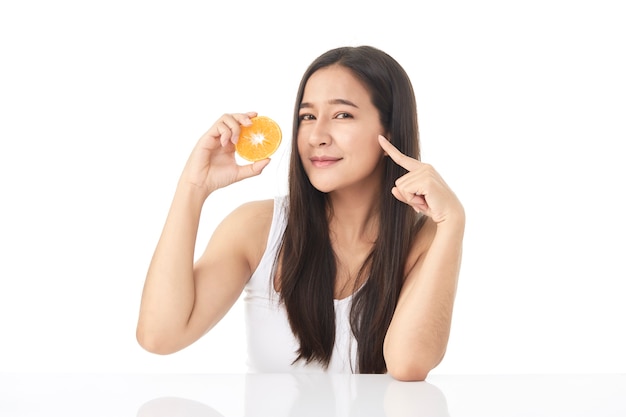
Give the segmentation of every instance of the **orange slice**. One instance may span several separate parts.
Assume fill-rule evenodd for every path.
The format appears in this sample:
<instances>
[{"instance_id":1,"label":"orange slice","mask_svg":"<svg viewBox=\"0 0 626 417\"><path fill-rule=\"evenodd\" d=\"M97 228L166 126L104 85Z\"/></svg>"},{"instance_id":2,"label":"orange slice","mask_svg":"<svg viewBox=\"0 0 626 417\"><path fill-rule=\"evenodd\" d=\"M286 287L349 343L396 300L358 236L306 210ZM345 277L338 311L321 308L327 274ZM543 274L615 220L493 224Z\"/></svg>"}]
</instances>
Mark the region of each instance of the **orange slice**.
<instances>
[{"instance_id":1,"label":"orange slice","mask_svg":"<svg viewBox=\"0 0 626 417\"><path fill-rule=\"evenodd\" d=\"M236 145L236 152L243 158L252 162L268 158L278 149L282 139L282 133L278 124L270 118L265 116L258 116L251 119L252 123L250 126L241 126L241 129L238 141Z\"/></svg>"}]
</instances>

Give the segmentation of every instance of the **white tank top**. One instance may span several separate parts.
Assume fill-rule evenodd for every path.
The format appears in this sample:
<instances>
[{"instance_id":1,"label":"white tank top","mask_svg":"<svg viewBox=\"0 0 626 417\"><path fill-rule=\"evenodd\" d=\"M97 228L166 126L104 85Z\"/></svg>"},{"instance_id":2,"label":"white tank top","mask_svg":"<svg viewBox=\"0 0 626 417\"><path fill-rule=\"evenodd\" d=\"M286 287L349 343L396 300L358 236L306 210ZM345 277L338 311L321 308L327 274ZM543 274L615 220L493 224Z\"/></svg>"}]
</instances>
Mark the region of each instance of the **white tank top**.
<instances>
[{"instance_id":1,"label":"white tank top","mask_svg":"<svg viewBox=\"0 0 626 417\"><path fill-rule=\"evenodd\" d=\"M305 364L303 360L293 364L299 344L290 327L285 306L281 302L273 284L274 273L273 266L287 222L287 210L288 199L283 196L274 198L273 217L266 248L261 260L246 286L244 293L244 304L247 338L247 364L249 372L279 373L294 372L324 372L323 368L318 363ZM336 327L335 344L327 372L338 373L354 373L356 369L356 341L350 329L349 316L352 296L334 302L336 317Z\"/></svg>"}]
</instances>

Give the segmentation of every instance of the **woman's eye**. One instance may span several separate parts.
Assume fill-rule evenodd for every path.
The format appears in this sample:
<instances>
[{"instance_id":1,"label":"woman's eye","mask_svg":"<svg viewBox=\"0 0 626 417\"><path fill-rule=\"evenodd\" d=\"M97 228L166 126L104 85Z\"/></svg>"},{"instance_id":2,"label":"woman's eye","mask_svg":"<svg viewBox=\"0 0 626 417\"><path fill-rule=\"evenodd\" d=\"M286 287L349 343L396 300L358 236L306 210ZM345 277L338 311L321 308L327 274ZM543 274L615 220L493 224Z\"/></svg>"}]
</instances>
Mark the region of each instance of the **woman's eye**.
<instances>
[{"instance_id":1,"label":"woman's eye","mask_svg":"<svg viewBox=\"0 0 626 417\"><path fill-rule=\"evenodd\" d=\"M299 118L301 121L308 120L312 120L314 119L313 115L309 114L303 114L299 116Z\"/></svg>"},{"instance_id":2,"label":"woman's eye","mask_svg":"<svg viewBox=\"0 0 626 417\"><path fill-rule=\"evenodd\" d=\"M352 117L349 113L341 112L343 113L338 113L336 116L336 118L341 119L350 118Z\"/></svg>"}]
</instances>

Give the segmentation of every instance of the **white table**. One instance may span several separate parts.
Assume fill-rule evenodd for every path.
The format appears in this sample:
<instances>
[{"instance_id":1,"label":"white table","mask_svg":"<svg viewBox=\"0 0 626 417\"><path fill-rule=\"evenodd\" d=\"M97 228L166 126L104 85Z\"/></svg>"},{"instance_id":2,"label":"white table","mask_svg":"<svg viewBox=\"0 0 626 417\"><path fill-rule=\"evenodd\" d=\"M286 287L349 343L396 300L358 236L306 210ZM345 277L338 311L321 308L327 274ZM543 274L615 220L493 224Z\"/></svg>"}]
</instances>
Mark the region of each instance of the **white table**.
<instances>
[{"instance_id":1,"label":"white table","mask_svg":"<svg viewBox=\"0 0 626 417\"><path fill-rule=\"evenodd\" d=\"M551 416L626 417L626 374L584 375L528 375L454 376L432 375L424 382L399 382L385 375L279 374L73 374L0 373L0 417L58 416L157 417L304 416L332 417L337 416L435 417L439 416L464 417Z\"/></svg>"}]
</instances>

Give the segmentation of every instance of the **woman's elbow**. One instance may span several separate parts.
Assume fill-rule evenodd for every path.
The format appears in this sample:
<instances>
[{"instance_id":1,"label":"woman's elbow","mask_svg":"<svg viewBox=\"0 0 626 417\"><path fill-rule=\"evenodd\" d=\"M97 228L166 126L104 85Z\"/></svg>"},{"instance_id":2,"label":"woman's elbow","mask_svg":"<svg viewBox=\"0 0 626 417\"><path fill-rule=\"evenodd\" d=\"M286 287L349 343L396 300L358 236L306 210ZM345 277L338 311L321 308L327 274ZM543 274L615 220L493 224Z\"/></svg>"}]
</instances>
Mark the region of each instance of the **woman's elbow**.
<instances>
[{"instance_id":1,"label":"woman's elbow","mask_svg":"<svg viewBox=\"0 0 626 417\"><path fill-rule=\"evenodd\" d=\"M136 332L136 340L141 347L148 352L160 355L167 355L175 352L180 349L174 347L169 339L158 335L153 332L148 331L138 326Z\"/></svg>"},{"instance_id":2,"label":"woman's elbow","mask_svg":"<svg viewBox=\"0 0 626 417\"><path fill-rule=\"evenodd\" d=\"M432 368L423 366L416 364L410 364L406 363L392 364L387 364L387 370L389 375L395 379L399 381L411 382L414 381L424 381L427 377L431 369Z\"/></svg>"},{"instance_id":3,"label":"woman's elbow","mask_svg":"<svg viewBox=\"0 0 626 417\"><path fill-rule=\"evenodd\" d=\"M395 379L401 381L424 381L432 370L442 361L445 351L441 352L424 354L419 355L414 352L410 353L405 351L392 353L391 351L388 351L385 359L388 373Z\"/></svg>"}]
</instances>

